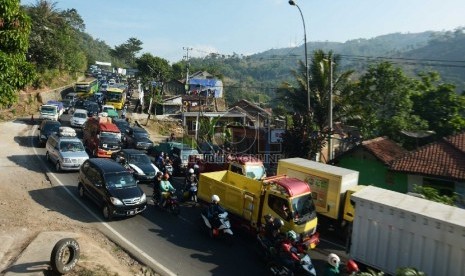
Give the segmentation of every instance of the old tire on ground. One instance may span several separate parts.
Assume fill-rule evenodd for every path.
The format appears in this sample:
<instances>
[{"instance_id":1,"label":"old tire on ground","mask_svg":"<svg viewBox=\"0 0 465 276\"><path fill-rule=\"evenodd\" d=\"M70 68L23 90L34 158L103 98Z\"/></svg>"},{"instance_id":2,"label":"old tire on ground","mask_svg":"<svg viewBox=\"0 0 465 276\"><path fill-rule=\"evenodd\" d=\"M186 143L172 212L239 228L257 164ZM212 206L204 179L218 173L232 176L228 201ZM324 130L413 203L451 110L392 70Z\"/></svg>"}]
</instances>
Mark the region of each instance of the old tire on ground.
<instances>
[{"instance_id":1,"label":"old tire on ground","mask_svg":"<svg viewBox=\"0 0 465 276\"><path fill-rule=\"evenodd\" d=\"M50 263L53 271L61 274L65 274L71 272L75 267L79 259L80 255L80 249L79 245L75 239L69 238L65 238L58 241L53 248L51 254Z\"/></svg>"}]
</instances>

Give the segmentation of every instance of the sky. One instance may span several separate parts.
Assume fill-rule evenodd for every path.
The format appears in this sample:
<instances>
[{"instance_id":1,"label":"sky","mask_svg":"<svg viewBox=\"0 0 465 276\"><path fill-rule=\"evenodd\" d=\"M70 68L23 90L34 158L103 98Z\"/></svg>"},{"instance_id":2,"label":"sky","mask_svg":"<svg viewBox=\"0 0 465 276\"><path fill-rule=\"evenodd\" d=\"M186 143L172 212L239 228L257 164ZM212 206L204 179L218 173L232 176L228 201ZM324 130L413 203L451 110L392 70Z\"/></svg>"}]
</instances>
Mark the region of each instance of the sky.
<instances>
[{"instance_id":1,"label":"sky","mask_svg":"<svg viewBox=\"0 0 465 276\"><path fill-rule=\"evenodd\" d=\"M465 0L295 0L303 15L303 20L297 7L289 5L288 0L54 0L47 0L55 4L58 10L76 9L83 19L86 26L85 31L96 39L104 41L111 47L125 43L131 36L143 42L143 49L139 54L148 53L175 62L182 60L186 53L185 49L190 47L189 56L200 57L211 53L248 55L274 49L301 46L304 42L304 34L303 21L305 21L307 41L323 41L344 42L348 40L363 38L367 39L390 33L415 33L427 31L449 31L465 26ZM21 5L34 5L39 0L21 0Z\"/></svg>"}]
</instances>

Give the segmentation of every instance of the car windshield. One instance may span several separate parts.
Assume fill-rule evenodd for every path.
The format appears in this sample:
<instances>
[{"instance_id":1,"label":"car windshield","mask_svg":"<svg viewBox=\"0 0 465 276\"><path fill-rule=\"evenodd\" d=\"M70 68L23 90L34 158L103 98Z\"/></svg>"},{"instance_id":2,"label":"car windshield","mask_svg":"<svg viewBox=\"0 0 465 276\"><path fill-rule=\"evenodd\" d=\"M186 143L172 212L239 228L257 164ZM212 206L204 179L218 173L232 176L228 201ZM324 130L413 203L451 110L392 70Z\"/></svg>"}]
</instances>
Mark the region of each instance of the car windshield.
<instances>
[{"instance_id":1,"label":"car windshield","mask_svg":"<svg viewBox=\"0 0 465 276\"><path fill-rule=\"evenodd\" d=\"M303 195L299 197L292 199L291 204L293 213L293 217L294 221L298 224L301 224L306 222L316 216L314 202L310 193L306 195Z\"/></svg>"},{"instance_id":2,"label":"car windshield","mask_svg":"<svg viewBox=\"0 0 465 276\"><path fill-rule=\"evenodd\" d=\"M87 118L87 114L83 113L74 113L74 115L72 116L79 118Z\"/></svg>"},{"instance_id":3,"label":"car windshield","mask_svg":"<svg viewBox=\"0 0 465 276\"><path fill-rule=\"evenodd\" d=\"M143 154L134 154L129 156L129 163L135 163L144 164L151 163L151 162L148 156Z\"/></svg>"},{"instance_id":4,"label":"car windshield","mask_svg":"<svg viewBox=\"0 0 465 276\"><path fill-rule=\"evenodd\" d=\"M134 132L134 137L139 138L147 138L149 137L148 133L142 132Z\"/></svg>"},{"instance_id":5,"label":"car windshield","mask_svg":"<svg viewBox=\"0 0 465 276\"><path fill-rule=\"evenodd\" d=\"M120 173L113 173L105 174L104 179L105 177L107 187L110 189L123 189L127 188L136 187L136 182L132 174L126 172L122 172Z\"/></svg>"},{"instance_id":6,"label":"car windshield","mask_svg":"<svg viewBox=\"0 0 465 276\"><path fill-rule=\"evenodd\" d=\"M253 179L260 179L264 177L265 175L265 168L261 165L247 165L246 168L246 176Z\"/></svg>"},{"instance_id":7,"label":"car windshield","mask_svg":"<svg viewBox=\"0 0 465 276\"><path fill-rule=\"evenodd\" d=\"M60 143L60 150L63 152L78 152L85 151L85 150L82 143L79 141L64 141Z\"/></svg>"},{"instance_id":8,"label":"car windshield","mask_svg":"<svg viewBox=\"0 0 465 276\"><path fill-rule=\"evenodd\" d=\"M53 124L45 124L42 129L45 132L58 132L61 125L59 124L51 123Z\"/></svg>"}]
</instances>

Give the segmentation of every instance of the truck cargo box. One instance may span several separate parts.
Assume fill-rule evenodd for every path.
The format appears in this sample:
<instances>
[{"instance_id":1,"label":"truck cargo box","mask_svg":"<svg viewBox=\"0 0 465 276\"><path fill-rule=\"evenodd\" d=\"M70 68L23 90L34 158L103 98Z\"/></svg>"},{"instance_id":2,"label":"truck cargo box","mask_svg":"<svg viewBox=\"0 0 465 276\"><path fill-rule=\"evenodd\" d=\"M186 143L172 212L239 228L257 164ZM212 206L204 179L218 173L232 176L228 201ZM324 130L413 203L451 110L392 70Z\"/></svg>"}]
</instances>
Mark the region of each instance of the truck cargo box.
<instances>
[{"instance_id":1,"label":"truck cargo box","mask_svg":"<svg viewBox=\"0 0 465 276\"><path fill-rule=\"evenodd\" d=\"M242 175L226 170L224 171L220 171L200 174L198 193L198 197L202 200L209 202L211 195L215 194L219 196L221 200L220 204L230 212L247 220L254 222L259 221L258 214L260 201L258 197L262 188L262 182L248 178Z\"/></svg>"},{"instance_id":2,"label":"truck cargo box","mask_svg":"<svg viewBox=\"0 0 465 276\"><path fill-rule=\"evenodd\" d=\"M395 274L396 269L400 267L414 267L424 272L428 275L437 275L460 276L465 275L465 210L420 198L407 195L371 186L369 186L353 194L352 198L355 202L355 214L350 251L350 257L360 262L390 274Z\"/></svg>"},{"instance_id":3,"label":"truck cargo box","mask_svg":"<svg viewBox=\"0 0 465 276\"><path fill-rule=\"evenodd\" d=\"M341 206L344 202L343 197L347 189L351 188L358 185L359 172L352 170L338 167L301 158L291 158L287 159L279 159L277 174L282 174L299 179L309 184L312 192L313 199L315 203L317 213L333 219L338 219Z\"/></svg>"}]
</instances>

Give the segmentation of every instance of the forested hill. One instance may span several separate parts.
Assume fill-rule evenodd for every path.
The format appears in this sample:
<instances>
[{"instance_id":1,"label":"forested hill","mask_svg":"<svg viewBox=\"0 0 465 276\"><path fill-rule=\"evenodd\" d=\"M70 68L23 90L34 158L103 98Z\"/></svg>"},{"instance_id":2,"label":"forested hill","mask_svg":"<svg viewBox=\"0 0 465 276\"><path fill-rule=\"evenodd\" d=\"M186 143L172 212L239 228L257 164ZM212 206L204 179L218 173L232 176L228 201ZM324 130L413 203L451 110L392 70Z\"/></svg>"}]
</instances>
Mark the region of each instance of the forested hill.
<instances>
[{"instance_id":1,"label":"forested hill","mask_svg":"<svg viewBox=\"0 0 465 276\"><path fill-rule=\"evenodd\" d=\"M355 39L343 43L333 42L308 42L309 59L314 50L321 49L326 52L331 50L341 56L340 70L355 69L355 76L362 74L370 64L381 61L389 61L404 69L406 74L412 76L422 71L438 71L444 80L457 86L457 91L465 91L465 39L464 28L458 28L457 30L444 32L398 33L384 35L369 39ZM297 70L299 60L304 61L304 45L296 48L288 48L274 49L248 56L235 55L231 56L224 56L213 54L204 58L196 58L191 60L191 67L195 70L212 70L214 74L224 77L226 84L233 93L227 93L228 101L233 101L242 97L252 100L259 101L266 100L259 97L273 97L273 92L283 80L293 82L292 70Z\"/></svg>"}]
</instances>

